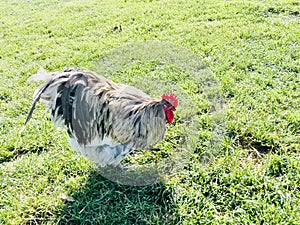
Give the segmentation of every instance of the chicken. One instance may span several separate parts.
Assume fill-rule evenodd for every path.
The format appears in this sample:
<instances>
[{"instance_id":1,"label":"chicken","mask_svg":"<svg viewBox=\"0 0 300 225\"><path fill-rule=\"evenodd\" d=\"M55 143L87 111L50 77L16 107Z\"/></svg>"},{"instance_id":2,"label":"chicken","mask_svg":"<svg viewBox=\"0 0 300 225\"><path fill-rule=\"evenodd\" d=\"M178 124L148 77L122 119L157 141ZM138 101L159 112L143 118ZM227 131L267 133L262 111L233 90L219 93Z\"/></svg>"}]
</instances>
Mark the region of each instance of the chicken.
<instances>
[{"instance_id":1,"label":"chicken","mask_svg":"<svg viewBox=\"0 0 300 225\"><path fill-rule=\"evenodd\" d=\"M60 127L67 131L70 138L70 145L76 151L84 155L89 159L94 161L101 167L111 166L123 168L121 162L125 156L136 149L141 149L154 144L160 141L164 138L166 129L166 123L172 124L174 117L174 112L178 104L178 98L173 94L163 94L161 99L157 98L152 98L143 92L131 86L115 83L91 71L80 69L68 69L63 72L47 73L41 69L37 74L32 76L28 81L37 81L42 80L46 82L35 91L31 108L26 120L25 125L29 121L37 103L40 100L46 104L46 108L50 111L52 121L56 127Z\"/></svg>"}]
</instances>

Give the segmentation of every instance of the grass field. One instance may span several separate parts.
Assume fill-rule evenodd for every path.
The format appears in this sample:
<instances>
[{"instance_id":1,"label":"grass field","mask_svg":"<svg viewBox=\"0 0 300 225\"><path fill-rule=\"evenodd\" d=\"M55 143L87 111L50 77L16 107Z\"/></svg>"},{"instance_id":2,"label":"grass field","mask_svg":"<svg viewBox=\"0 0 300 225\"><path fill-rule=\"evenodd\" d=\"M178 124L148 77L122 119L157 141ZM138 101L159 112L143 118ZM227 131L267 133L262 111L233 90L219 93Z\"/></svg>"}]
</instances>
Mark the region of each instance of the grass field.
<instances>
[{"instance_id":1,"label":"grass field","mask_svg":"<svg viewBox=\"0 0 300 225\"><path fill-rule=\"evenodd\" d=\"M259 1L207 0L192 1L172 0L155 1L127 0L44 1L2 0L0 4L0 203L0 224L196 224L300 224L300 162L299 158L300 142L300 4L298 0ZM209 114L203 111L198 123L201 131L189 162L172 178L149 186L135 187L115 183L102 177L93 164L70 149L66 133L55 129L50 121L43 117L44 108L40 105L25 130L21 132L30 106L33 93L38 84L27 84L27 79L41 67L49 71L59 71L74 66L93 68L95 61L119 47L150 40L164 41L189 50L200 58L211 70L220 87L226 106L225 118L226 130L220 146L213 150L213 155L207 163L202 160L205 147L210 139L211 120ZM124 68L123 76L115 76L116 81L122 81L127 73L133 82L145 73L155 76L153 65L140 64ZM192 99L197 97L190 80L180 80ZM173 131L179 126L175 123L165 143L172 142ZM189 108L182 107L181 112L188 112ZM167 75L172 77L172 68Z\"/></svg>"}]
</instances>

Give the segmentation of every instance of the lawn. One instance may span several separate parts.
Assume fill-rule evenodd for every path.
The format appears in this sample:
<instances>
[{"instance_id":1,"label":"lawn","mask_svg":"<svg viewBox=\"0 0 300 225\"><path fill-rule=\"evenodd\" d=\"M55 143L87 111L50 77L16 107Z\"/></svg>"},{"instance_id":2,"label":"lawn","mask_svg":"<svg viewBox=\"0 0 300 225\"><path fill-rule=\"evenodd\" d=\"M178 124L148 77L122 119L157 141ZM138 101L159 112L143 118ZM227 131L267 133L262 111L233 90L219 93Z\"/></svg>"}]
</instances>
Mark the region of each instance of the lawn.
<instances>
[{"instance_id":1,"label":"lawn","mask_svg":"<svg viewBox=\"0 0 300 225\"><path fill-rule=\"evenodd\" d=\"M296 0L261 1L207 0L192 1L172 0L155 1L127 0L44 1L2 0L0 6L0 224L200 224L300 224L300 106L300 3ZM40 103L31 120L24 129L24 124L37 83L28 83L27 79L41 67L48 71L59 71L75 66L91 69L118 82L134 85L153 95L159 95L163 91L173 91L178 95L180 103L174 123L169 127L166 140L158 145L159 151L143 151L126 159L128 163L147 165L153 161L172 156L177 168L157 182L143 186L134 186L115 182L102 176L94 164L78 154L69 147L67 135L61 130L55 129L47 116L43 116L44 108ZM223 110L216 110L220 105Z\"/></svg>"}]
</instances>

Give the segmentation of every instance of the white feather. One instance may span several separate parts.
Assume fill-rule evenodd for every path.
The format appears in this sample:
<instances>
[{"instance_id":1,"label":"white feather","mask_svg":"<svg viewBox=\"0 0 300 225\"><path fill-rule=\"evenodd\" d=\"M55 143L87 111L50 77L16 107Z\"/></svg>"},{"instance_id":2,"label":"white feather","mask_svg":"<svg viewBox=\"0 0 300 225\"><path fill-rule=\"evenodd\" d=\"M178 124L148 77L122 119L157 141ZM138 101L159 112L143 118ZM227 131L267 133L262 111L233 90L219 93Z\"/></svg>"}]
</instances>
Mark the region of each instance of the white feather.
<instances>
[{"instance_id":1,"label":"white feather","mask_svg":"<svg viewBox=\"0 0 300 225\"><path fill-rule=\"evenodd\" d=\"M38 81L47 81L51 79L53 75L51 73L47 73L42 67L40 67L37 73L31 76L28 80L28 82L35 81L35 82Z\"/></svg>"}]
</instances>

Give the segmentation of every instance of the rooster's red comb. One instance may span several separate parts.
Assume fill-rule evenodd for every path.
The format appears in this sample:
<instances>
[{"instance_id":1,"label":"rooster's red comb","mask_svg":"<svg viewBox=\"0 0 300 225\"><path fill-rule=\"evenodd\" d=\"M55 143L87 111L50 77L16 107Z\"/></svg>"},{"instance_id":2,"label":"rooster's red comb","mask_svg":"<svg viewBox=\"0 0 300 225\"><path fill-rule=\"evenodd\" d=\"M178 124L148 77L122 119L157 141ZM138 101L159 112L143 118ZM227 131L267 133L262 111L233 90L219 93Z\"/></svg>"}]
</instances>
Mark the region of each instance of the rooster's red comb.
<instances>
[{"instance_id":1,"label":"rooster's red comb","mask_svg":"<svg viewBox=\"0 0 300 225\"><path fill-rule=\"evenodd\" d=\"M162 99L169 101L175 108L178 106L178 100L176 96L172 93L170 95L166 94L164 94L162 95Z\"/></svg>"}]
</instances>

